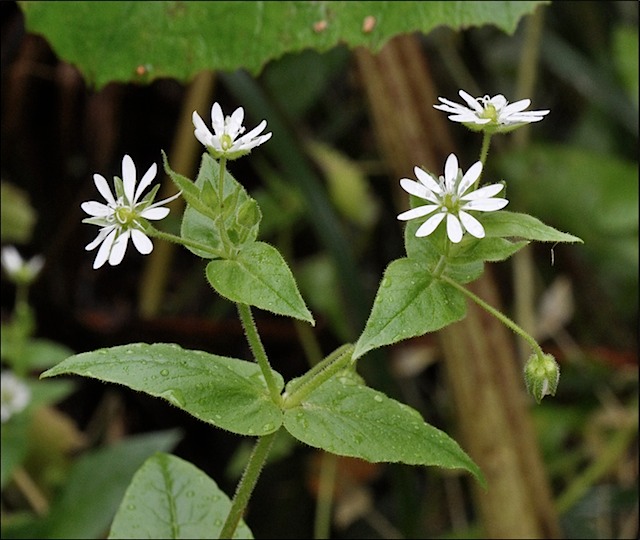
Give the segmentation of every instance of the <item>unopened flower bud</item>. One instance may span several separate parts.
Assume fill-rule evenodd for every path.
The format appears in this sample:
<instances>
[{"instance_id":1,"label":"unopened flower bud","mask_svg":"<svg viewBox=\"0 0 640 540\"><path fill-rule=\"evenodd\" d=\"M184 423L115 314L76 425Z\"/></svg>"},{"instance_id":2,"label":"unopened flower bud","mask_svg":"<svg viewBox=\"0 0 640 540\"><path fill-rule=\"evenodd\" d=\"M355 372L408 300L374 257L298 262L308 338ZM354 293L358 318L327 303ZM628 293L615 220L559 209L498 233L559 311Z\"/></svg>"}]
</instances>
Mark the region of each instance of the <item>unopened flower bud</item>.
<instances>
[{"instance_id":1,"label":"unopened flower bud","mask_svg":"<svg viewBox=\"0 0 640 540\"><path fill-rule=\"evenodd\" d=\"M524 369L524 377L528 392L535 398L539 404L545 395L555 395L559 380L560 372L559 366L554 357L550 354L532 354L528 360Z\"/></svg>"}]
</instances>

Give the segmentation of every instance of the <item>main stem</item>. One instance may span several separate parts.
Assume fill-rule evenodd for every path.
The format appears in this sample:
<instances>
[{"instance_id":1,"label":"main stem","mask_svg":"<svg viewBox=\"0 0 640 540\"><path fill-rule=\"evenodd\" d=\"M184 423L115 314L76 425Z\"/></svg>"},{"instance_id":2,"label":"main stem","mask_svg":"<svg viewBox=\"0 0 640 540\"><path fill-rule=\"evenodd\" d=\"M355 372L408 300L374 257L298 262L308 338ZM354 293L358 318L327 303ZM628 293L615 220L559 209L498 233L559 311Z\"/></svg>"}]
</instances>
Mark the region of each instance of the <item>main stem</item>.
<instances>
[{"instance_id":1,"label":"main stem","mask_svg":"<svg viewBox=\"0 0 640 540\"><path fill-rule=\"evenodd\" d=\"M241 303L236 304L246 337L249 343L251 349L264 377L272 399L277 405L281 405L282 399L265 350L257 330L249 305Z\"/></svg>"},{"instance_id":2,"label":"main stem","mask_svg":"<svg viewBox=\"0 0 640 540\"><path fill-rule=\"evenodd\" d=\"M260 474L278 431L272 433L259 438L250 457L242 477L236 489L229 513L220 533L219 539L228 539L232 538L245 511Z\"/></svg>"},{"instance_id":3,"label":"main stem","mask_svg":"<svg viewBox=\"0 0 640 540\"><path fill-rule=\"evenodd\" d=\"M470 298L480 306L498 319L509 328L528 342L538 356L542 358L544 354L541 348L535 339L510 319L463 286L447 276L442 275L440 278Z\"/></svg>"}]
</instances>

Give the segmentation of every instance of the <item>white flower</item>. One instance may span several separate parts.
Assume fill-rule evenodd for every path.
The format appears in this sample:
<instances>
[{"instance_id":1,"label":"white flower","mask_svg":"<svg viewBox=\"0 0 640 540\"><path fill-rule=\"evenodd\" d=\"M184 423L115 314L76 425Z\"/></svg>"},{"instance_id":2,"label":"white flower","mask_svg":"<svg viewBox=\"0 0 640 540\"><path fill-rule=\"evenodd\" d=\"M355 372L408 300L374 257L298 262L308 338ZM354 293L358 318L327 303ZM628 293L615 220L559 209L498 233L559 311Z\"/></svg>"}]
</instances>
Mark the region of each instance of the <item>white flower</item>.
<instances>
[{"instance_id":1,"label":"white flower","mask_svg":"<svg viewBox=\"0 0 640 540\"><path fill-rule=\"evenodd\" d=\"M502 94L491 97L487 95L478 98L474 98L463 90L459 90L459 94L467 104L467 106L453 102L445 98L438 97L442 104L434 105L434 108L453 114L447 117L453 121L460 122L474 131L483 130L505 133L528 123L540 121L550 110L524 111L531 103L530 99L525 99L509 104Z\"/></svg>"},{"instance_id":2,"label":"white flower","mask_svg":"<svg viewBox=\"0 0 640 540\"><path fill-rule=\"evenodd\" d=\"M449 154L445 164L445 174L438 179L418 167L413 168L418 181L406 178L400 180L401 187L410 194L426 200L428 204L406 211L397 216L400 221L423 217L432 214L416 231L416 237L424 237L432 233L446 217L447 236L454 243L460 242L465 230L478 239L486 236L482 224L467 211L493 211L501 209L508 204L508 199L493 197L503 189L503 184L492 184L473 191L467 192L480 176L483 164L479 161L472 165L464 175L458 167L458 160L454 154Z\"/></svg>"},{"instance_id":3,"label":"white flower","mask_svg":"<svg viewBox=\"0 0 640 540\"><path fill-rule=\"evenodd\" d=\"M0 417L2 424L9 420L11 416L24 410L30 402L31 396L31 392L28 386L11 372L7 370L3 370L0 376Z\"/></svg>"},{"instance_id":4,"label":"white flower","mask_svg":"<svg viewBox=\"0 0 640 540\"><path fill-rule=\"evenodd\" d=\"M108 204L92 201L82 203L81 208L92 217L83 219L83 222L101 226L97 237L84 248L91 251L100 245L93 266L94 270L100 268L107 260L112 267L122 262L130 237L140 254L149 254L153 249L153 244L145 233L145 220L160 220L167 216L170 210L160 206L177 198L180 193L151 205L159 186L158 184L142 201L138 200L157 174L157 164L153 164L144 175L136 190L136 168L130 156L124 155L122 162L122 180L115 176L115 198L112 193L105 178L99 174L94 174L95 185Z\"/></svg>"},{"instance_id":5,"label":"white flower","mask_svg":"<svg viewBox=\"0 0 640 540\"><path fill-rule=\"evenodd\" d=\"M244 111L242 107L237 108L231 116L224 116L220 106L216 101L212 107L211 116L214 133L213 135L195 110L192 115L196 138L201 142L216 159L223 157L227 159L235 159L247 154L253 149L271 138L272 132L260 135L267 125L266 120L262 121L258 126L243 136L246 128L242 125L244 118Z\"/></svg>"},{"instance_id":6,"label":"white flower","mask_svg":"<svg viewBox=\"0 0 640 540\"><path fill-rule=\"evenodd\" d=\"M7 274L14 282L29 283L35 279L41 270L44 264L44 259L42 255L37 255L26 261L21 256L14 246L6 246L1 249L0 256L1 263Z\"/></svg>"}]
</instances>

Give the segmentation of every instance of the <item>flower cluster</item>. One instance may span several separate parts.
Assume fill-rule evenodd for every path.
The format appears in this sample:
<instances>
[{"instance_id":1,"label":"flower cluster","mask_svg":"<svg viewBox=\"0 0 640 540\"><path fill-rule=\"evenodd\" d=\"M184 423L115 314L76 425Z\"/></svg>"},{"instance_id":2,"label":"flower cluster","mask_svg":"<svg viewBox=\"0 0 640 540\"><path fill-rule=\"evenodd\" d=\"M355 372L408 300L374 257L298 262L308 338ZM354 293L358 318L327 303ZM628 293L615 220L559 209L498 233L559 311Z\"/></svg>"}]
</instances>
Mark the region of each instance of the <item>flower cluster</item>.
<instances>
[{"instance_id":1,"label":"flower cluster","mask_svg":"<svg viewBox=\"0 0 640 540\"><path fill-rule=\"evenodd\" d=\"M507 199L493 197L503 189L503 184L492 184L469 192L470 187L477 181L482 171L482 163L478 161L463 174L458 165L458 158L453 154L449 154L445 164L444 175L437 178L418 167L413 168L418 181L406 178L400 180L401 187L409 193L427 201L428 204L413 208L398 215L398 220L409 220L431 215L416 231L416 236L423 237L431 234L446 217L447 236L454 243L460 242L465 230L478 239L485 236L484 226L468 211L480 211L484 212L498 210L508 205Z\"/></svg>"},{"instance_id":2,"label":"flower cluster","mask_svg":"<svg viewBox=\"0 0 640 540\"><path fill-rule=\"evenodd\" d=\"M130 156L124 155L122 162L122 179L115 177L115 195L111 191L105 178L99 174L94 174L94 184L107 203L91 201L82 203L81 208L91 217L83 219L84 223L98 225L100 229L96 238L84 248L89 251L99 247L93 266L96 270L108 261L111 266L117 265L123 260L130 238L140 254L149 254L153 249L153 244L149 238L146 220L161 220L169 214L169 209L163 206L178 197L180 193L158 202L153 202L159 186L155 187L148 195L141 200L141 196L157 174L157 166L154 162L147 171L136 188L136 167ZM195 129L195 136L215 158L235 159L249 153L252 149L265 142L271 137L272 133L261 134L267 125L265 120L247 134L242 135L246 129L242 124L244 119L244 111L242 107L237 108L231 116L224 117L220 106L216 101L212 108L211 115L214 134L212 134L195 110L192 116Z\"/></svg>"},{"instance_id":3,"label":"flower cluster","mask_svg":"<svg viewBox=\"0 0 640 540\"><path fill-rule=\"evenodd\" d=\"M93 269L98 269L108 261L111 266L117 265L123 260L130 237L140 254L149 254L153 249L153 244L145 232L145 220L161 220L169 214L169 209L161 206L178 197L180 193L157 203L152 202L158 187L155 187L145 199L140 200L141 195L150 184L157 174L157 167L155 163L146 171L136 189L136 168L131 156L125 155L122 161L122 179L115 177L115 197L111 191L105 178L99 174L94 174L94 183L107 204L95 201L83 202L81 208L92 217L86 218L82 222L98 225L100 229L96 238L84 248L89 251L100 246L93 264Z\"/></svg>"},{"instance_id":4,"label":"flower cluster","mask_svg":"<svg viewBox=\"0 0 640 540\"><path fill-rule=\"evenodd\" d=\"M28 405L31 399L31 391L27 385L11 371L3 370L0 377L0 419L2 423L6 422L14 415L24 410Z\"/></svg>"},{"instance_id":5,"label":"flower cluster","mask_svg":"<svg viewBox=\"0 0 640 540\"><path fill-rule=\"evenodd\" d=\"M487 95L475 98L463 90L458 93L467 104L467 106L456 103L441 97L437 98L442 104L434 105L435 108L452 114L447 118L453 121L462 123L467 127L475 131L483 130L493 133L505 133L528 123L541 121L550 110L524 111L532 102L527 98L510 104L502 94L491 97Z\"/></svg>"}]
</instances>

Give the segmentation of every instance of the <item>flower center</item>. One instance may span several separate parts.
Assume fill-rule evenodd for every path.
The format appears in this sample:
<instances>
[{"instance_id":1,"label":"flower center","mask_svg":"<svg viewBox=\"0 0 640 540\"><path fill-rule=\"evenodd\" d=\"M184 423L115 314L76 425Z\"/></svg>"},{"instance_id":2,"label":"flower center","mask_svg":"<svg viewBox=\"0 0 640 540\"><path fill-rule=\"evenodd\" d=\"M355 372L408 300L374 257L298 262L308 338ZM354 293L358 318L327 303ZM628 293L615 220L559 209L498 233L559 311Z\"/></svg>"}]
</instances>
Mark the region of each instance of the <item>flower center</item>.
<instances>
[{"instance_id":1,"label":"flower center","mask_svg":"<svg viewBox=\"0 0 640 540\"><path fill-rule=\"evenodd\" d=\"M448 212L452 213L456 213L458 210L458 198L456 194L450 193L446 193L442 199L442 206L447 209Z\"/></svg>"},{"instance_id":2,"label":"flower center","mask_svg":"<svg viewBox=\"0 0 640 540\"><path fill-rule=\"evenodd\" d=\"M496 123L498 119L498 113L495 107L492 103L488 102L484 104L484 111L479 115L483 118L488 118L494 123Z\"/></svg>"},{"instance_id":3,"label":"flower center","mask_svg":"<svg viewBox=\"0 0 640 540\"><path fill-rule=\"evenodd\" d=\"M134 221L137 216L136 212L129 208L125 206L121 206L116 209L115 214L116 219L121 225L125 226L130 225Z\"/></svg>"},{"instance_id":4,"label":"flower center","mask_svg":"<svg viewBox=\"0 0 640 540\"><path fill-rule=\"evenodd\" d=\"M231 136L227 133L226 132L221 136L220 141L220 143L223 150L225 151L229 150L232 146L233 144L233 140Z\"/></svg>"}]
</instances>

